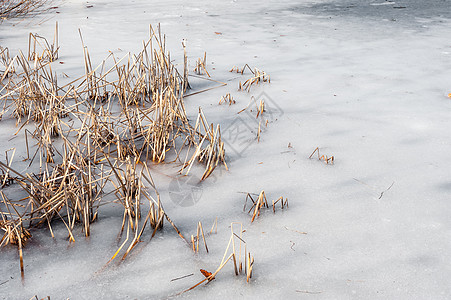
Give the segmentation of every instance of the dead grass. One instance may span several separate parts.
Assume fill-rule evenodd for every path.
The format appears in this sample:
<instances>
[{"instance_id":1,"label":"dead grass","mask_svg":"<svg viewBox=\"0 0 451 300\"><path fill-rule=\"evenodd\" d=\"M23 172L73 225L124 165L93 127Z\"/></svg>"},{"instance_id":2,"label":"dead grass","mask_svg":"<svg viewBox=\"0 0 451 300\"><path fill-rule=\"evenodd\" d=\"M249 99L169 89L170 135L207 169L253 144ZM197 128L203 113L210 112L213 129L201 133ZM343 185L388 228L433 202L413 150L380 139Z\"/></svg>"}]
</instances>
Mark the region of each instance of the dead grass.
<instances>
[{"instance_id":1,"label":"dead grass","mask_svg":"<svg viewBox=\"0 0 451 300\"><path fill-rule=\"evenodd\" d=\"M163 227L165 219L186 243L190 244L165 211L157 189L152 178L148 162L160 163L166 162L169 154L173 160L182 163L181 173L188 174L194 163L201 163L206 167L201 180L207 179L220 163L226 167L224 144L221 139L220 126L208 123L201 109L194 125L189 122L185 109L184 95L189 87L185 49L184 70L180 73L173 63L164 43L165 38L160 29L150 26L149 39L143 43L143 49L137 54L126 54L120 60L109 54L97 67L92 63L87 46L83 44L81 32L80 36L83 46L82 75L65 86L58 85L57 76L52 69L52 63L58 59L58 29L57 24L52 42L36 34L30 34L28 56L21 53L11 58L7 48L0 48L0 99L3 103L2 115L14 118L18 127L16 134L25 134L28 165L40 171L24 174L14 169L12 156L6 163L0 162L2 188L17 182L26 196L20 199L14 199L6 192L0 191L2 198L0 207L2 236L0 246L11 244L18 245L22 277L24 273L22 249L31 235L32 229L47 225L53 237L52 222L62 222L66 228L69 242L75 242L77 237L73 230L78 226L82 228L84 236L90 236L92 223L97 219L99 210L102 206L112 202L119 203L123 206L123 217L118 239L122 243L106 265L121 254L123 261L136 246L149 227L150 240ZM197 237L197 252L200 232L208 253L203 228L199 222ZM34 131L25 127L34 126Z\"/></svg>"},{"instance_id":2,"label":"dead grass","mask_svg":"<svg viewBox=\"0 0 451 300\"><path fill-rule=\"evenodd\" d=\"M58 24L52 40L30 33L27 57L21 52L11 57L7 48L0 48L0 100L3 106L0 116L15 119L18 128L16 134L25 134L28 167L35 172L26 173L16 170L14 163L15 148L5 152L6 162L0 162L0 228L3 232L0 242L0 246L14 245L18 248L21 276L25 275L23 249L35 229L46 227L54 238L52 224L62 223L67 231L67 240L73 244L79 237L80 228L85 238L91 236L92 223L96 221L103 206L113 203L120 204L123 222L118 230L117 247L102 269L107 268L113 261L119 263L129 256L145 237L149 241L168 223L184 242L198 255L203 245L208 254L207 237L217 230L217 218L208 233L199 221L195 232L188 241L167 213L153 179L150 164L178 162L181 166L179 174L188 175L196 163L204 166L201 180L205 180L221 165L228 169L220 126L209 122L200 107L195 122L189 121L185 107L185 95L190 87L185 43L183 72L176 68L165 45L165 38L160 29L150 26L149 37L143 44L142 50L136 54L127 53L120 60L111 54L97 65L93 63L80 31L83 54L80 76L64 86L59 84L51 65L58 59ZM180 294L195 288L203 283L209 284L232 261L234 276L244 275L249 283L253 274L254 260L243 237L242 223L232 223L230 237L222 259L214 272L200 270L205 278ZM251 203L252 222L259 216L262 209L271 207L263 190L255 201L251 194L246 194L245 211L248 199ZM255 75L244 83L243 89L249 91L252 86L269 80L269 75L256 69L252 71L246 64L242 69L230 70L244 74L246 67ZM194 72L209 74L206 69L206 53L198 62ZM288 200L281 197L272 201L273 213L278 205L283 209L288 206ZM264 101L256 105L258 118L262 119L265 109ZM219 103L235 104L231 95L227 94ZM10 193L8 189L12 184L20 187L22 193ZM262 123L260 119L257 136L259 141ZM208 80L223 83L204 77Z\"/></svg>"}]
</instances>

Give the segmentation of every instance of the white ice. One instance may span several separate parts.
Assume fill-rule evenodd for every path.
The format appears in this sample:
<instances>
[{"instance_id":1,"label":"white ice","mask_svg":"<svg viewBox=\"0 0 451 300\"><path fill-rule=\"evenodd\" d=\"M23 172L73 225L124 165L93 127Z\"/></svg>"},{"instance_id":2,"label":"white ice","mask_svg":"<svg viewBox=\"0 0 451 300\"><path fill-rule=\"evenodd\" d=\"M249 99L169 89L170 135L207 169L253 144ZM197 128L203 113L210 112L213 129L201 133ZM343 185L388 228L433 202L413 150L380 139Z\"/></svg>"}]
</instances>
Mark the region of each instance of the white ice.
<instances>
[{"instance_id":1,"label":"white ice","mask_svg":"<svg viewBox=\"0 0 451 300\"><path fill-rule=\"evenodd\" d=\"M136 54L148 35L149 24L161 23L171 55L182 66L182 39L186 39L191 71L197 58L207 52L208 70L215 80L226 82L227 86L186 98L186 105L192 119L200 105L210 122L219 123L224 131L238 119L249 135L244 151L236 142L226 148L230 170L219 168L201 185L199 201L190 206L182 206L171 198L171 176L175 176L178 167L170 165L153 166L153 173L168 214L186 235L194 234L198 220L208 227L218 218L218 232L207 239L211 252L194 255L168 224L150 243L147 237L125 261L100 271L118 247L116 240L122 217L114 207L105 210L92 228L92 236L86 240L79 229L76 243L68 244L64 227L56 227L57 237L52 239L47 229L33 231L33 239L24 250L25 280L21 281L17 249L13 246L0 249L0 299L28 299L34 296L60 299L164 299L194 285L203 278L199 268L214 271L220 262L230 234L229 224L234 221L244 223L246 245L255 258L254 275L250 283L234 275L232 265L226 266L213 282L183 294L180 298L223 299L451 299L451 285L451 99L447 96L451 91L451 7L449 1L398 1L376 6L383 1L200 1L101 0L97 1L55 1L51 4L59 7L33 18L15 19L0 24L0 44L15 53L26 50L29 31L51 38L56 20L60 29L60 57L55 69L73 78L84 73L82 48L78 32L79 27L93 59L99 63L111 51L120 57L129 51ZM283 196L289 199L289 209L263 212L253 224L243 211L244 191L257 193L264 189L271 200ZM255 140L255 123L245 115L236 113L262 92L266 93L269 105L275 116L264 130L259 143ZM235 65L241 67L246 63L270 74L272 81L252 88L250 93L237 91L239 81L249 77L227 72ZM15 121L5 115L0 122L0 159L4 159L4 150L17 147L17 161L24 157L23 132L13 139ZM317 146L323 154L335 156L335 165L329 165L308 157ZM231 106L218 105L219 98L230 92L238 103ZM193 92L213 84L193 79ZM175 281L171 279L192 273L196 275Z\"/></svg>"}]
</instances>

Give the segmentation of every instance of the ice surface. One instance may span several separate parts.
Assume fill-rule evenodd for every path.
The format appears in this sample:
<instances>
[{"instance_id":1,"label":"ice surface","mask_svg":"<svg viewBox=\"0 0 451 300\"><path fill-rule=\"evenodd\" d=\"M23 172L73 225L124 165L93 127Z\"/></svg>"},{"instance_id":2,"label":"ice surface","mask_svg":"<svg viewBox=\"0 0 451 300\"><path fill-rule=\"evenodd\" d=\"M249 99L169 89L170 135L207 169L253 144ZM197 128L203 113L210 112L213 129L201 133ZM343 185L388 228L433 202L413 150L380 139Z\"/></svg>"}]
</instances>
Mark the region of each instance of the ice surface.
<instances>
[{"instance_id":1,"label":"ice surface","mask_svg":"<svg viewBox=\"0 0 451 300\"><path fill-rule=\"evenodd\" d=\"M180 298L341 299L450 299L451 262L449 255L451 248L451 138L451 101L446 95L451 92L451 1L394 1L380 6L384 1L158 1L71 1L53 2L58 8L30 19L4 21L0 26L0 44L14 52L26 49L29 31L52 37L55 21L59 21L61 53L56 69L74 78L82 74L82 49L78 33L79 27L93 60L99 62L112 51L121 57L128 51L137 52L148 35L148 25L161 23L172 57L182 65L182 39L186 39L191 66L206 50L209 73L215 79L228 85L186 98L187 109L193 119L200 105L210 122L219 123L224 131L238 121L247 133L245 148L231 141L227 151L230 170L219 169L201 185L193 205L182 205L169 194L175 189L170 177L176 175L177 167L169 165L153 166L153 173L167 212L185 235L194 234L198 220L208 227L218 217L218 233L207 238L211 252L194 255L168 224L150 243L147 237L124 262L101 269L116 250L121 217L113 207L104 211L92 228L92 236L85 240L80 228L75 244L68 245L63 226L56 228L57 238L52 239L47 229L33 232L34 237L24 250L25 282L21 282L17 251L13 246L0 251L0 299L28 299L35 295L57 299L156 299L169 297L193 285L202 279L199 269L215 270L228 243L231 221L242 222L246 230L244 237L255 259L254 275L249 284L241 277L235 277L232 266L226 266L212 283L183 294ZM271 200L283 196L289 199L289 210L263 213L253 224L242 210L245 192L259 192L264 189ZM254 136L258 125L247 114L236 114L264 91L273 118L257 143ZM234 66L247 64L270 73L272 81L252 88L250 93L237 91L238 83L249 77L227 72ZM0 154L12 147L18 148L17 161L24 157L23 136L14 137L14 121L4 117L0 124ZM328 165L308 157L318 145L322 153L335 156L335 165ZM237 102L234 106L218 105L219 99L229 91ZM193 80L193 91L208 87L210 83ZM195 275L176 281L170 280L191 273Z\"/></svg>"}]
</instances>

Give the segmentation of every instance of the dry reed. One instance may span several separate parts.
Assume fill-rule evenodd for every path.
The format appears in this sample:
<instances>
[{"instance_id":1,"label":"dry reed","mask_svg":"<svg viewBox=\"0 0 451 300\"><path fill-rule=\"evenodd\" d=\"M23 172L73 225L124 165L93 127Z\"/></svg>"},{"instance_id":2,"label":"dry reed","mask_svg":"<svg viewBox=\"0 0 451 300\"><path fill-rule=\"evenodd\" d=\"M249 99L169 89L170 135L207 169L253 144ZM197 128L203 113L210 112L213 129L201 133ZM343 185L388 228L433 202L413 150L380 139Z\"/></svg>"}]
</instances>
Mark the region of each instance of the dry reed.
<instances>
[{"instance_id":1,"label":"dry reed","mask_svg":"<svg viewBox=\"0 0 451 300\"><path fill-rule=\"evenodd\" d=\"M191 287L181 292L176 295L180 295L193 289L205 282L207 284L216 278L217 275L229 261L233 261L233 270L235 275L237 276L244 273L246 277L246 281L249 282L252 277L254 262L254 258L248 250L246 242L243 238L243 232L242 224L233 222L231 225L231 235L227 246L222 259L220 263L218 268L213 273L200 269L201 273L205 276L205 278ZM234 226L236 227L239 226L238 234Z\"/></svg>"},{"instance_id":2,"label":"dry reed","mask_svg":"<svg viewBox=\"0 0 451 300\"><path fill-rule=\"evenodd\" d=\"M312 153L309 157L310 160L314 155L316 152L317 154L317 156L318 160L322 161L326 164L334 164L334 156L320 155L320 150L318 146Z\"/></svg>"},{"instance_id":3,"label":"dry reed","mask_svg":"<svg viewBox=\"0 0 451 300\"><path fill-rule=\"evenodd\" d=\"M226 168L224 144L221 139L220 127L209 124L200 108L197 120L194 126L189 122L185 109L184 96L189 87L186 54L184 49L184 70L180 73L172 62L159 26L155 28L150 25L150 36L138 54L127 54L119 60L110 55L96 67L92 62L87 48L80 33L83 50L83 64L84 74L70 83L63 86L59 85L51 64L58 58L58 25L52 43L37 34L30 34L28 57L21 53L11 58L7 48L0 48L0 99L3 103L2 117L9 112L19 127L16 133L22 132L25 136L28 165L39 171L24 174L12 168L13 156L6 163L0 162L2 189L16 182L22 188L25 198L13 199L1 190L0 213L0 227L3 232L0 245L14 244L18 246L22 277L24 273L22 249L34 228L47 226L53 236L52 222L61 221L66 228L69 242L77 240L73 230L78 223L86 237L91 235L91 223L97 219L100 206L113 202L123 205L122 223L118 238L123 241L107 264L116 258L121 251L124 260L138 244L147 228L151 227L150 238L154 236L166 220L185 242L189 243L165 211L147 163L151 161L157 163L166 162L169 155L180 161L181 154L186 157L181 172L188 173L196 161L203 163L206 167L201 179L206 179L221 162ZM200 232L207 250L203 228L199 222L197 240ZM25 125L34 125L34 130L25 129Z\"/></svg>"},{"instance_id":4,"label":"dry reed","mask_svg":"<svg viewBox=\"0 0 451 300\"><path fill-rule=\"evenodd\" d=\"M236 102L233 98L230 93L225 94L227 95L222 96L219 102L219 106L220 105L224 103L228 104L229 106L236 103Z\"/></svg>"},{"instance_id":5,"label":"dry reed","mask_svg":"<svg viewBox=\"0 0 451 300\"><path fill-rule=\"evenodd\" d=\"M204 57L202 58L198 58L198 60L196 62L196 66L194 70L194 71L197 75L201 75L205 74L209 77L211 77L206 68L206 52L204 52Z\"/></svg>"},{"instance_id":6,"label":"dry reed","mask_svg":"<svg viewBox=\"0 0 451 300\"><path fill-rule=\"evenodd\" d=\"M252 71L248 65L246 63L246 65L251 71L253 75L254 76L248 79L242 84L240 80L238 89L240 91L244 90L245 91L250 92L250 90L253 85L257 85L261 82L266 82L270 83L270 77L267 73L256 68ZM245 67L243 67L243 69L238 73L244 74L244 71ZM231 72L234 71L233 67L231 71Z\"/></svg>"},{"instance_id":7,"label":"dry reed","mask_svg":"<svg viewBox=\"0 0 451 300\"><path fill-rule=\"evenodd\" d=\"M259 217L262 208L269 208L269 206L265 191L261 191L258 195L257 200L254 200L254 199L250 193L246 193L245 203L242 211L246 211L246 207L248 200L252 203L252 204L249 210L248 209L248 213L249 215L252 211L252 216L251 223L256 219L254 218ZM283 197L279 197L277 200L273 200L272 203L273 212L275 213L276 208L276 204L280 202L281 209L283 209L288 206L288 199L283 200L285 199Z\"/></svg>"}]
</instances>

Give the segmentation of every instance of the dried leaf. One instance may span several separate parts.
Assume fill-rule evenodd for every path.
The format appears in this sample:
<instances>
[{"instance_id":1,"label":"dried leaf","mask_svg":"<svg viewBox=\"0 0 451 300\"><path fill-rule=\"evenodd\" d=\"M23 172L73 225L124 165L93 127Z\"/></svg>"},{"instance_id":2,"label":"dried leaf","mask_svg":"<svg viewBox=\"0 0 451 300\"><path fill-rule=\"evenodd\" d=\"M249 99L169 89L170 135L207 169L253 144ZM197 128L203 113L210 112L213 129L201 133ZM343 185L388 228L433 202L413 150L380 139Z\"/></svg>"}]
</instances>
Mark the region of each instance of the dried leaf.
<instances>
[{"instance_id":1,"label":"dried leaf","mask_svg":"<svg viewBox=\"0 0 451 300\"><path fill-rule=\"evenodd\" d=\"M212 275L212 273L207 271L203 269L200 269L200 272L207 278Z\"/></svg>"}]
</instances>

